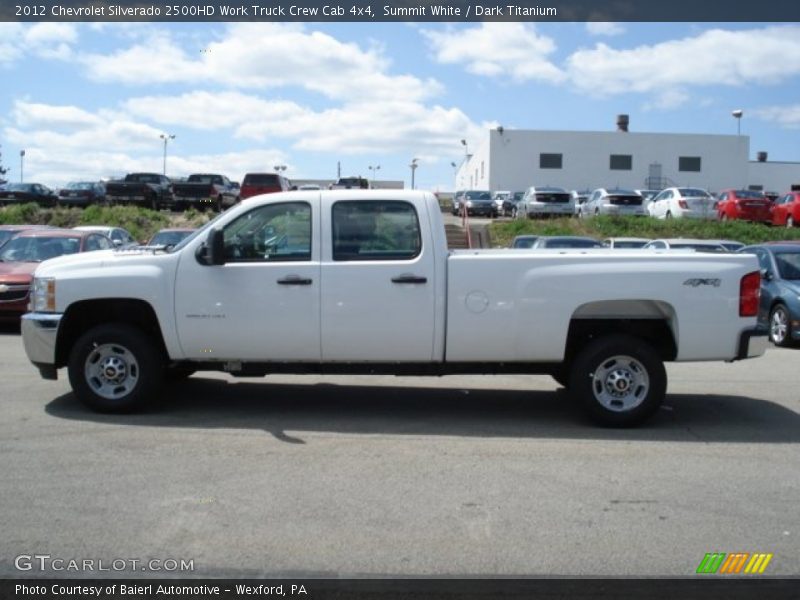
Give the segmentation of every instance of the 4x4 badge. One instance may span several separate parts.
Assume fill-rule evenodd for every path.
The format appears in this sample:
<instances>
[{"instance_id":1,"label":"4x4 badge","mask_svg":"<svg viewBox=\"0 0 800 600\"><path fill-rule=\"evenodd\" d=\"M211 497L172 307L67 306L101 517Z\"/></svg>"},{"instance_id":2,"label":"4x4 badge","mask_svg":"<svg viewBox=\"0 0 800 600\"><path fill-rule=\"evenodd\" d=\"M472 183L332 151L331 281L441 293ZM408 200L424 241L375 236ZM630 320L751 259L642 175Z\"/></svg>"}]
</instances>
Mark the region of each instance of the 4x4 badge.
<instances>
[{"instance_id":1,"label":"4x4 badge","mask_svg":"<svg viewBox=\"0 0 800 600\"><path fill-rule=\"evenodd\" d=\"M703 285L711 286L716 287L720 287L721 283L721 280L717 278L691 278L693 279L688 279L682 284L685 286L697 287Z\"/></svg>"}]
</instances>

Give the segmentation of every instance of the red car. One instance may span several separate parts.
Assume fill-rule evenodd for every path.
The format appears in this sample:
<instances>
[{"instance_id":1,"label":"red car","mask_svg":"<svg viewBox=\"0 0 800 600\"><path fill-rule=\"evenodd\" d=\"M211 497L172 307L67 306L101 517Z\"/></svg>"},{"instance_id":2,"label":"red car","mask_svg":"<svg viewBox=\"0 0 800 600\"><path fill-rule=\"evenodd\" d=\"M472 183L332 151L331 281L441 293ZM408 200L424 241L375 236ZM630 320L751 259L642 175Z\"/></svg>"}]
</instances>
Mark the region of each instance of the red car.
<instances>
[{"instance_id":1,"label":"red car","mask_svg":"<svg viewBox=\"0 0 800 600\"><path fill-rule=\"evenodd\" d=\"M760 191L731 189L720 192L718 196L717 209L719 219L723 221L734 219L766 223L771 223L772 219L771 210L772 205L769 199Z\"/></svg>"},{"instance_id":2,"label":"red car","mask_svg":"<svg viewBox=\"0 0 800 600\"><path fill-rule=\"evenodd\" d=\"M114 248L110 239L100 233L58 229L39 229L20 232L0 248L0 321L18 321L20 316L27 311L30 290L33 274L40 262L62 255L88 251Z\"/></svg>"},{"instance_id":3,"label":"red car","mask_svg":"<svg viewBox=\"0 0 800 600\"><path fill-rule=\"evenodd\" d=\"M240 198L243 200L250 197L261 194L289 191L291 189L291 185L288 179L276 173L249 173L245 175L240 188Z\"/></svg>"},{"instance_id":4,"label":"red car","mask_svg":"<svg viewBox=\"0 0 800 600\"><path fill-rule=\"evenodd\" d=\"M772 209L772 217L771 221L773 225L785 226L790 228L796 226L800 223L800 191L793 191L780 196L774 201Z\"/></svg>"}]
</instances>

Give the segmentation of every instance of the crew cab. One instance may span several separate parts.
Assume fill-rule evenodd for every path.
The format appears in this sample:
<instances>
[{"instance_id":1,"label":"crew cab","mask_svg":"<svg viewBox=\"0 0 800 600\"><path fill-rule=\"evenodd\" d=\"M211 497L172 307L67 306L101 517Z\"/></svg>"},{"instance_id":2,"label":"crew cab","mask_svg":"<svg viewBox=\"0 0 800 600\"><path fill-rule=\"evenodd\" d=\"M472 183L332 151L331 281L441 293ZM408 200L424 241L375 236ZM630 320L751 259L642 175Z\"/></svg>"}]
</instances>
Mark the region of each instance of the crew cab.
<instances>
[{"instance_id":1,"label":"crew cab","mask_svg":"<svg viewBox=\"0 0 800 600\"><path fill-rule=\"evenodd\" d=\"M94 410L116 412L137 410L156 398L163 382L201 370L223 370L237 376L261 376L274 373L342 373L420 375L479 373L549 374L566 387L596 422L617 427L638 424L658 410L667 390L666 361L739 360L763 354L767 343L766 330L757 326L760 278L756 256L595 249L448 251L440 206L431 192L395 190L340 190L278 193L254 197L222 213L170 250L144 248L59 258L40 265L35 274L30 313L23 316L22 331L25 351L44 378L53 379L64 366L76 396Z\"/></svg>"},{"instance_id":2,"label":"crew cab","mask_svg":"<svg viewBox=\"0 0 800 600\"><path fill-rule=\"evenodd\" d=\"M174 204L173 188L171 180L163 175L155 173L130 173L122 180L106 182L106 199L109 204L132 204L155 210L162 208L172 208Z\"/></svg>"},{"instance_id":3,"label":"crew cab","mask_svg":"<svg viewBox=\"0 0 800 600\"><path fill-rule=\"evenodd\" d=\"M213 208L216 212L220 212L236 203L240 200L239 191L226 176L218 174L192 174L183 182L176 182L172 184L174 197L174 202L176 210L184 210L187 206L201 209L208 208Z\"/></svg>"}]
</instances>

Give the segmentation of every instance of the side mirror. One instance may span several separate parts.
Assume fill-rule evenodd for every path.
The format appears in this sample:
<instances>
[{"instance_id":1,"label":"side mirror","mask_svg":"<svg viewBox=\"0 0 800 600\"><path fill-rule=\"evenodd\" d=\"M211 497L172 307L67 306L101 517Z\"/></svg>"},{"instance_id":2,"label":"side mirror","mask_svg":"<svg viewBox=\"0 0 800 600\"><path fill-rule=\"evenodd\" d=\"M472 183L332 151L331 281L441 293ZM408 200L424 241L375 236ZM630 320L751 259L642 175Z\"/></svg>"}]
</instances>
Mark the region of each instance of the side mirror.
<instances>
[{"instance_id":1,"label":"side mirror","mask_svg":"<svg viewBox=\"0 0 800 600\"><path fill-rule=\"evenodd\" d=\"M210 232L205 242L199 246L196 252L196 258L201 264L209 266L214 265L225 265L224 238L222 229L214 228Z\"/></svg>"},{"instance_id":2,"label":"side mirror","mask_svg":"<svg viewBox=\"0 0 800 600\"><path fill-rule=\"evenodd\" d=\"M763 280L766 281L770 281L774 278L773 277L772 273L767 269L761 269L760 273Z\"/></svg>"},{"instance_id":3,"label":"side mirror","mask_svg":"<svg viewBox=\"0 0 800 600\"><path fill-rule=\"evenodd\" d=\"M113 245L118 248L118 247L122 246L122 240L118 239L114 239L116 240L112 240Z\"/></svg>"}]
</instances>

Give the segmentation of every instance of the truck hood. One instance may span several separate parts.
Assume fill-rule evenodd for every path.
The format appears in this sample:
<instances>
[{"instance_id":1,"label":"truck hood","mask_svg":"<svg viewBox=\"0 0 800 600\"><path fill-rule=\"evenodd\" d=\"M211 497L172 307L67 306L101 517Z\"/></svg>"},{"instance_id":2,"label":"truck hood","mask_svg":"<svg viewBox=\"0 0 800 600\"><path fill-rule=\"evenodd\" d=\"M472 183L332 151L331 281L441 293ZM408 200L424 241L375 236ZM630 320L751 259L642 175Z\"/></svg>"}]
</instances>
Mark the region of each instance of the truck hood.
<instances>
[{"instance_id":1,"label":"truck hood","mask_svg":"<svg viewBox=\"0 0 800 600\"><path fill-rule=\"evenodd\" d=\"M37 277L53 277L63 273L75 270L96 269L124 265L146 265L155 264L172 255L166 253L161 250L140 248L122 250L102 250L61 256L40 263L35 273Z\"/></svg>"}]
</instances>

